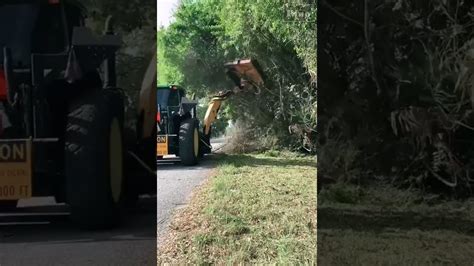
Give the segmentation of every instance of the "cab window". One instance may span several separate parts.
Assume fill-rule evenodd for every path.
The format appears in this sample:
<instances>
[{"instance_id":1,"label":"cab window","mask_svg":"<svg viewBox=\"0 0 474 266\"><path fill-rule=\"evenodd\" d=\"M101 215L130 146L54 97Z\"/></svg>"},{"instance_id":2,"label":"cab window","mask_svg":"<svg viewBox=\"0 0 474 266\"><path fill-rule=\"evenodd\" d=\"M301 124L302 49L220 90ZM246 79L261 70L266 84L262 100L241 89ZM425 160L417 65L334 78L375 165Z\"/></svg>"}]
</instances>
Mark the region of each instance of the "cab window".
<instances>
[{"instance_id":1,"label":"cab window","mask_svg":"<svg viewBox=\"0 0 474 266\"><path fill-rule=\"evenodd\" d=\"M170 93L168 101L168 106L179 106L181 97L180 98L180 94L181 94L179 90L171 90Z\"/></svg>"}]
</instances>

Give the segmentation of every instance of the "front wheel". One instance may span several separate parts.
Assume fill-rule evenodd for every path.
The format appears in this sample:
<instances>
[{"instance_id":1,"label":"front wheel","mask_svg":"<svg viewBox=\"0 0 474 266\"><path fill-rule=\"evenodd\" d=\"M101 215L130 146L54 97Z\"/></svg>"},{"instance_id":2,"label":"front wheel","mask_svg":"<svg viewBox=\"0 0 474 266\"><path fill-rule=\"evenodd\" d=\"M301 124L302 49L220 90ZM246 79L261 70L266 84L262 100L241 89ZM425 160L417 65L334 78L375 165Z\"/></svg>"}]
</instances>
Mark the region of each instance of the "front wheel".
<instances>
[{"instance_id":1,"label":"front wheel","mask_svg":"<svg viewBox=\"0 0 474 266\"><path fill-rule=\"evenodd\" d=\"M179 155L181 159L182 164L189 166L196 165L199 160L199 145L200 147L199 138L199 124L198 120L194 118L190 118L182 122L180 126L179 137Z\"/></svg>"},{"instance_id":2,"label":"front wheel","mask_svg":"<svg viewBox=\"0 0 474 266\"><path fill-rule=\"evenodd\" d=\"M123 101L121 95L111 90L102 90L89 95L81 99L74 104L69 112L65 140L65 166L67 199L71 209L71 219L79 226L92 229L106 228L117 224L119 220L119 213L123 200L124 177L123 156L124 152L123 143Z\"/></svg>"}]
</instances>

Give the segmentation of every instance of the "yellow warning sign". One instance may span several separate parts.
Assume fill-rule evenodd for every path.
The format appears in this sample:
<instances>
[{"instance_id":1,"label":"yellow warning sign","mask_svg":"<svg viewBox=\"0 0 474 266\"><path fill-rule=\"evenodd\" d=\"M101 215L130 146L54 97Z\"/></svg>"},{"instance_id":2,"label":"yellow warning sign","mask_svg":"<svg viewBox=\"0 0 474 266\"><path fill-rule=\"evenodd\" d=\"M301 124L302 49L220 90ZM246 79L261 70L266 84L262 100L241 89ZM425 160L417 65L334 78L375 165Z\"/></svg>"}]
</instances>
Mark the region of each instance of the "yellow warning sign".
<instances>
[{"instance_id":1,"label":"yellow warning sign","mask_svg":"<svg viewBox=\"0 0 474 266\"><path fill-rule=\"evenodd\" d=\"M12 200L31 197L32 193L32 173L31 148L32 144L31 140L18 140L12 141L4 140L0 140L0 200Z\"/></svg>"},{"instance_id":2,"label":"yellow warning sign","mask_svg":"<svg viewBox=\"0 0 474 266\"><path fill-rule=\"evenodd\" d=\"M168 155L168 136L157 136L157 155L160 156Z\"/></svg>"}]
</instances>

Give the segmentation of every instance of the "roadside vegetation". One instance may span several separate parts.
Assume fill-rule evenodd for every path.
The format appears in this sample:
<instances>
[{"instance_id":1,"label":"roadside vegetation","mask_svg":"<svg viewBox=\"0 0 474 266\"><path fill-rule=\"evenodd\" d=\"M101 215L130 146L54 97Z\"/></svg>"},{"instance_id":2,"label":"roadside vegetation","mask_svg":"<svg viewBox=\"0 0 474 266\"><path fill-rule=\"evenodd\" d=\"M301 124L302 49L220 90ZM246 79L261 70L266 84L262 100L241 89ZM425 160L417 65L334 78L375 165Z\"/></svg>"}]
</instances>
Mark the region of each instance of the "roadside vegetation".
<instances>
[{"instance_id":1,"label":"roadside vegetation","mask_svg":"<svg viewBox=\"0 0 474 266\"><path fill-rule=\"evenodd\" d=\"M322 1L317 14L321 25L327 25L318 29L318 37L325 41L319 44L318 100L325 104L318 111L318 184L321 191L318 197L318 261L324 265L471 265L473 256L473 169L473 134L474 30L472 5L464 1L398 1L336 1Z\"/></svg>"},{"instance_id":2,"label":"roadside vegetation","mask_svg":"<svg viewBox=\"0 0 474 266\"><path fill-rule=\"evenodd\" d=\"M319 128L318 149L320 176L340 182L368 183L381 178L395 186L406 188L415 187L421 190L445 194L460 198L472 197L473 173L474 168L473 151L474 121L473 117L474 95L472 88L474 83L474 30L472 4L462 1L409 1L392 0L377 4L370 1L351 2L343 1L323 1L318 19L328 26L319 29L318 34L325 42L320 44L320 56L317 60L326 66L319 69L322 85L318 93L319 100L325 104L318 112ZM345 32L346 38L339 38L337 32Z\"/></svg>"},{"instance_id":3,"label":"roadside vegetation","mask_svg":"<svg viewBox=\"0 0 474 266\"><path fill-rule=\"evenodd\" d=\"M270 151L261 154L233 155L217 155L217 172L193 197L189 206L177 213L170 226L169 232L158 253L158 264L169 263L177 265L192 264L196 265L249 263L263 265L277 264L286 265L314 265L316 261L316 165L314 157L287 152Z\"/></svg>"},{"instance_id":4,"label":"roadside vegetation","mask_svg":"<svg viewBox=\"0 0 474 266\"><path fill-rule=\"evenodd\" d=\"M88 12L86 22L97 34L102 34L108 17L112 15L112 20L114 27L114 31L121 36L123 41L122 46L117 55L117 85L124 90L126 98L125 106L126 124L125 126L134 130L136 120L139 95L143 79L143 74L146 70L156 50L156 3L152 1L107 0L84 0L80 2L87 8Z\"/></svg>"},{"instance_id":5,"label":"roadside vegetation","mask_svg":"<svg viewBox=\"0 0 474 266\"><path fill-rule=\"evenodd\" d=\"M362 186L343 184L333 184L325 187L318 196L318 262L322 265L471 265L474 254L474 236L472 228L474 221L474 200L460 201L443 199L440 195L429 193L423 193L415 189L402 190L395 188L389 184L381 184L369 186Z\"/></svg>"},{"instance_id":6,"label":"roadside vegetation","mask_svg":"<svg viewBox=\"0 0 474 266\"><path fill-rule=\"evenodd\" d=\"M235 85L226 76L224 63L248 57L257 61L263 73L265 86L237 94L224 103L212 131L215 136L225 134L229 142L225 148L227 155L217 154L217 171L208 183L198 190L186 208L178 212L171 224L169 233L160 246L158 263L185 264L228 264L247 263L265 265L272 264L295 265L316 263L316 159L316 74L317 70L316 49L316 0L294 1L258 1L182 0L174 15L175 20L166 28L158 28L158 83L181 84L190 95L195 95L205 107L211 96L218 92L233 89ZM203 117L205 110L201 107L198 112Z\"/></svg>"},{"instance_id":7,"label":"roadside vegetation","mask_svg":"<svg viewBox=\"0 0 474 266\"><path fill-rule=\"evenodd\" d=\"M182 0L174 15L175 19L167 28L158 29L158 75L159 83L177 83L206 102L217 92L231 89L235 86L226 76L223 64L240 58L251 58L257 60L265 75L265 86L256 90L243 93L230 98L225 104L219 118L220 122L212 129L216 135L222 134L228 121L242 120L251 129L248 138L258 143L261 136L274 138L278 147L315 153L316 133L316 74L317 70L316 49L316 0L290 1L285 0L275 1L256 1L248 0L232 1L210 0Z\"/></svg>"}]
</instances>

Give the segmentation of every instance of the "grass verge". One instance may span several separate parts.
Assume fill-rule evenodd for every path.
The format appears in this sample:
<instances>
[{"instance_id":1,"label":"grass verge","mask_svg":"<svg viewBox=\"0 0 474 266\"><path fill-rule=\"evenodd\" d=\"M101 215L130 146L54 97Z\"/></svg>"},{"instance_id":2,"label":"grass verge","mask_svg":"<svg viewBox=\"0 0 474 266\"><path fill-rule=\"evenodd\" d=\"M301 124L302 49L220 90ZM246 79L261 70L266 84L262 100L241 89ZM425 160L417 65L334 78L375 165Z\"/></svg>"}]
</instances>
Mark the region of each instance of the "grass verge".
<instances>
[{"instance_id":1,"label":"grass verge","mask_svg":"<svg viewBox=\"0 0 474 266\"><path fill-rule=\"evenodd\" d=\"M443 200L440 196L426 194L411 190L401 190L385 185L380 184L376 186L361 187L345 184L337 184L323 188L318 198L318 264L323 265L471 265L474 257L474 200L462 202L449 200Z\"/></svg>"},{"instance_id":2,"label":"grass verge","mask_svg":"<svg viewBox=\"0 0 474 266\"><path fill-rule=\"evenodd\" d=\"M295 154L272 152L261 155L221 155L215 176L194 195L189 206L177 213L171 224L169 233L160 248L158 258L158 264L227 264L246 263L257 264L312 265L316 264L316 163L313 157L300 157Z\"/></svg>"}]
</instances>

